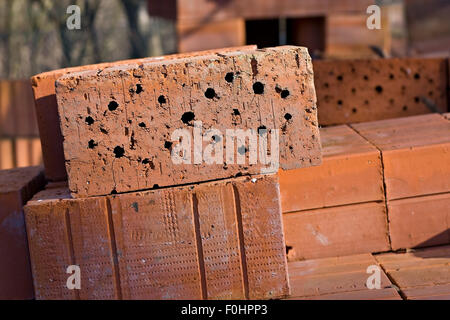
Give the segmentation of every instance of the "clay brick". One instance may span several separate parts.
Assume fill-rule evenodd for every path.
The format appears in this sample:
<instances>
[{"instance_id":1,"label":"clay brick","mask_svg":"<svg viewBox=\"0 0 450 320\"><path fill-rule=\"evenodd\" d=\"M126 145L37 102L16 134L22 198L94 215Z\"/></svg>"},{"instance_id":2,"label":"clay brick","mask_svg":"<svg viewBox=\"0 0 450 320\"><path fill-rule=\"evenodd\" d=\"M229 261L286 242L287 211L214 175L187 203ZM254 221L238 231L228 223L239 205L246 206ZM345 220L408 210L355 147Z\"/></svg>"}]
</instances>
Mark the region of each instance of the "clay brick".
<instances>
[{"instance_id":1,"label":"clay brick","mask_svg":"<svg viewBox=\"0 0 450 320\"><path fill-rule=\"evenodd\" d=\"M263 126L269 129L278 129L280 138L280 168L291 169L320 164L321 154L317 124L314 87L310 58L305 48L287 46L260 50L174 60L157 63L145 63L106 69L100 74L96 72L84 72L63 77L57 81L58 106L60 110L65 156L69 179L69 186L74 197L82 197L132 191L160 186L169 186L231 177L240 174L259 174L269 166L262 163L260 156L257 164L239 164L221 159L219 164L174 164L170 151L179 146L179 141L172 141L171 136L178 129L186 130L192 136L195 121L201 121L204 129L214 128L224 135L228 129L256 130ZM225 80L227 73L234 73L234 79ZM215 142L202 141L204 149ZM134 91L137 87L142 89L139 94ZM86 121L87 116L91 120L91 126ZM218 139L225 148L224 139ZM239 155L233 147L233 155Z\"/></svg>"},{"instance_id":2,"label":"clay brick","mask_svg":"<svg viewBox=\"0 0 450 320\"><path fill-rule=\"evenodd\" d=\"M320 166L279 172L282 201L282 209L284 213L302 210L384 200L382 168L379 151L354 131L345 125L320 129L323 157L323 162Z\"/></svg>"},{"instance_id":3,"label":"clay brick","mask_svg":"<svg viewBox=\"0 0 450 320\"><path fill-rule=\"evenodd\" d=\"M423 114L432 112L430 108L445 113L448 109L447 100L447 79L445 59L399 59L383 59L340 61L314 61L315 80L319 112L319 124L324 125L331 125L372 121Z\"/></svg>"},{"instance_id":4,"label":"clay brick","mask_svg":"<svg viewBox=\"0 0 450 320\"><path fill-rule=\"evenodd\" d=\"M86 70L101 70L108 67L131 63L140 63L144 61L160 61L184 57L204 55L220 52L227 52L253 50L257 46L251 46L236 47L178 54L140 59L119 61L110 63L104 63L56 70L39 74L32 77L31 80L35 101L36 111L43 152L43 157L47 179L51 181L62 181L67 179L67 175L64 161L63 138L61 133L57 102L55 92L55 81L60 77L66 74L78 72Z\"/></svg>"},{"instance_id":5,"label":"clay brick","mask_svg":"<svg viewBox=\"0 0 450 320\"><path fill-rule=\"evenodd\" d=\"M5 170L0 171L0 299L33 299L33 289L25 227L22 206L45 184L42 167L30 167L28 168Z\"/></svg>"},{"instance_id":6,"label":"clay brick","mask_svg":"<svg viewBox=\"0 0 450 320\"><path fill-rule=\"evenodd\" d=\"M442 115L447 119L450 120L450 113L446 113Z\"/></svg>"},{"instance_id":7,"label":"clay brick","mask_svg":"<svg viewBox=\"0 0 450 320\"><path fill-rule=\"evenodd\" d=\"M386 272L408 299L435 299L443 299L450 295L449 285L450 283L450 270L449 266L450 260L449 256L450 252L450 246L442 246L444 247L428 248L406 253L392 253L377 255L376 258Z\"/></svg>"},{"instance_id":8,"label":"clay brick","mask_svg":"<svg viewBox=\"0 0 450 320\"><path fill-rule=\"evenodd\" d=\"M55 185L37 195L25 207L33 273L37 299L256 299L278 298L289 295L286 260L279 199L279 188L276 176L259 176L254 180L243 178L122 195L81 199L71 199L66 188ZM71 291L65 287L67 279L66 268L70 265L79 265L81 269L81 290Z\"/></svg>"},{"instance_id":9,"label":"clay brick","mask_svg":"<svg viewBox=\"0 0 450 320\"><path fill-rule=\"evenodd\" d=\"M3 170L10 169L14 168L13 147L13 140L8 138L9 139L1 139L0 137L0 169Z\"/></svg>"},{"instance_id":10,"label":"clay brick","mask_svg":"<svg viewBox=\"0 0 450 320\"><path fill-rule=\"evenodd\" d=\"M198 24L198 23L191 24L189 23L177 23L177 28L178 52L187 52L197 50L205 50L219 47L240 46L245 44L245 21L239 18L222 21Z\"/></svg>"},{"instance_id":11,"label":"clay brick","mask_svg":"<svg viewBox=\"0 0 450 320\"><path fill-rule=\"evenodd\" d=\"M372 274L367 274L367 267L378 264L370 254L345 257L318 259L312 260L292 262L288 264L292 295L291 293L290 299L357 299L370 298L377 299L386 298L386 294L376 296L375 292L380 290L371 290L366 287L367 278ZM392 289L392 284L383 271L381 271L381 286L382 290ZM387 298L396 298L396 295L390 292Z\"/></svg>"},{"instance_id":12,"label":"clay brick","mask_svg":"<svg viewBox=\"0 0 450 320\"><path fill-rule=\"evenodd\" d=\"M382 203L368 203L296 212L283 215L286 244L288 248L288 257L289 261L321 258L335 256L342 256L354 254L386 251L390 249L389 245L385 207Z\"/></svg>"},{"instance_id":13,"label":"clay brick","mask_svg":"<svg viewBox=\"0 0 450 320\"><path fill-rule=\"evenodd\" d=\"M352 125L360 134L381 150L383 159L386 188L386 195L388 200L450 192L450 123L437 114L426 115L378 121Z\"/></svg>"},{"instance_id":14,"label":"clay brick","mask_svg":"<svg viewBox=\"0 0 450 320\"><path fill-rule=\"evenodd\" d=\"M388 202L389 221L391 242L393 250L404 248L424 247L450 243L450 231L447 224L450 218L450 193L445 194L421 197L392 201Z\"/></svg>"}]
</instances>

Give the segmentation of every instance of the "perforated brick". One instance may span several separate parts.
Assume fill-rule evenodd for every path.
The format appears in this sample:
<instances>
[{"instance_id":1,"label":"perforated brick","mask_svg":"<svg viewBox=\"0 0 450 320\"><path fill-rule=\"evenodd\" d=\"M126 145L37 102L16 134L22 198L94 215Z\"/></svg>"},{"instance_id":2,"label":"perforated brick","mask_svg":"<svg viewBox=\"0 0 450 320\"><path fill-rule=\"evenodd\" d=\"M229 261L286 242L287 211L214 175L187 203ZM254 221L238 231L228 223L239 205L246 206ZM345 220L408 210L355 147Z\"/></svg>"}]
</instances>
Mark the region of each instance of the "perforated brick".
<instances>
[{"instance_id":1,"label":"perforated brick","mask_svg":"<svg viewBox=\"0 0 450 320\"><path fill-rule=\"evenodd\" d=\"M180 143L172 135L176 129L186 129L189 137L182 137L187 142L192 135L197 121L201 121L204 129L217 129L221 135L217 140L207 136L203 140L203 151L218 144L218 149L224 149L229 141L223 142L227 129L253 129L255 133L260 129L277 129L279 135L279 161L281 169L292 169L320 164L321 155L316 113L316 104L311 61L306 48L286 46L261 50L179 59L157 63L134 64L106 69L101 72L84 72L63 77L57 81L57 93L66 162L69 179L69 186L74 197L81 197L133 191L161 186L169 186L231 177L242 174L260 174L270 166L263 163L264 157L258 157L256 164L237 164L237 156L252 154L248 146L239 145L237 149L227 147L222 159L220 154L212 164L196 160L194 154L185 164L175 164L170 151L178 149ZM232 162L226 155L227 150L234 155ZM274 135L272 131L268 138L270 146ZM270 155L278 156L272 147ZM190 150L183 157L189 159Z\"/></svg>"}]
</instances>

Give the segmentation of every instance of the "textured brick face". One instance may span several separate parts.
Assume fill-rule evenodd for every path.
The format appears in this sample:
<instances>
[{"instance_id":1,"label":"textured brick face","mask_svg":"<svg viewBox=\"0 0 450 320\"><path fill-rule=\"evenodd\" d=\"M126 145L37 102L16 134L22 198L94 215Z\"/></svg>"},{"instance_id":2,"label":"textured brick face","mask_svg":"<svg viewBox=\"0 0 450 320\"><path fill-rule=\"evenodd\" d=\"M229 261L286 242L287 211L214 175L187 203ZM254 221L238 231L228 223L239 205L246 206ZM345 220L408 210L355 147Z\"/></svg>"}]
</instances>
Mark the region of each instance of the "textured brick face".
<instances>
[{"instance_id":1,"label":"textured brick face","mask_svg":"<svg viewBox=\"0 0 450 320\"><path fill-rule=\"evenodd\" d=\"M139 193L82 199L68 199L67 189L49 189L38 195L25 207L36 293L37 299L244 299L275 298L285 296L289 293L278 184L276 176L259 176L256 181L243 178L185 187L170 188ZM73 264L81 266L82 275L81 291L71 291L66 288L66 267Z\"/></svg>"},{"instance_id":2,"label":"textured brick face","mask_svg":"<svg viewBox=\"0 0 450 320\"><path fill-rule=\"evenodd\" d=\"M270 49L175 60L158 63L146 63L106 69L102 73L87 72L65 76L57 81L57 93L66 162L69 179L69 186L74 197L109 194L151 188L156 185L166 186L231 177L237 174L258 174L267 166L259 162L255 165L230 163L220 164L175 165L171 158L171 151L179 142L171 142L171 134L177 129L186 129L192 133L194 121L202 121L204 131L211 128L218 129L224 137L227 129L279 129L280 145L280 164L283 169L292 169L319 164L321 159L315 95L311 62L306 49L294 47L280 47ZM204 149L212 141L203 141ZM225 149L226 141L219 141Z\"/></svg>"},{"instance_id":3,"label":"textured brick face","mask_svg":"<svg viewBox=\"0 0 450 320\"><path fill-rule=\"evenodd\" d=\"M319 124L324 125L330 125L371 121L410 116L434 112L444 112L448 111L447 92L447 85L448 81L446 59L374 59L372 60L335 61L314 61L314 67L319 113Z\"/></svg>"},{"instance_id":4,"label":"textured brick face","mask_svg":"<svg viewBox=\"0 0 450 320\"><path fill-rule=\"evenodd\" d=\"M37 119L42 146L43 157L45 168L46 177L51 181L62 181L67 179L66 169L64 161L63 140L59 123L59 117L55 92L55 81L60 77L67 74L90 70L101 70L113 66L131 63L141 63L145 61L157 61L174 59L184 57L198 56L222 52L244 51L256 49L256 46L250 45L251 46L234 47L204 51L200 51L181 54L177 54L165 56L131 60L126 60L109 63L104 63L56 70L35 75L31 79L35 101Z\"/></svg>"}]
</instances>

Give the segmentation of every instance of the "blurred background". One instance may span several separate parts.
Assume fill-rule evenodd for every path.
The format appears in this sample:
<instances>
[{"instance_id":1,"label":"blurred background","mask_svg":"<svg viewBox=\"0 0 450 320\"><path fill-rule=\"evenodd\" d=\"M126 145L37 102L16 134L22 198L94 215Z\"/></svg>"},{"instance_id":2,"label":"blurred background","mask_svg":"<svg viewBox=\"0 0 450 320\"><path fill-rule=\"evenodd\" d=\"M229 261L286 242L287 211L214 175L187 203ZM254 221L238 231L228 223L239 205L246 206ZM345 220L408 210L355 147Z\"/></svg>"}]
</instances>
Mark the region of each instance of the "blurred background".
<instances>
[{"instance_id":1,"label":"blurred background","mask_svg":"<svg viewBox=\"0 0 450 320\"><path fill-rule=\"evenodd\" d=\"M450 49L450 0L387 0L381 1L355 0L85 0L0 0L0 169L40 164L42 160L38 130L35 119L33 97L28 77L42 72L72 66L166 54L249 44L256 44L260 47L288 44L308 46L313 59L376 59L394 57L448 57ZM366 10L372 3L381 7L381 30L368 30L366 23L368 16ZM67 7L75 4L81 8L81 30L67 30L66 22L70 15L66 13Z\"/></svg>"}]
</instances>

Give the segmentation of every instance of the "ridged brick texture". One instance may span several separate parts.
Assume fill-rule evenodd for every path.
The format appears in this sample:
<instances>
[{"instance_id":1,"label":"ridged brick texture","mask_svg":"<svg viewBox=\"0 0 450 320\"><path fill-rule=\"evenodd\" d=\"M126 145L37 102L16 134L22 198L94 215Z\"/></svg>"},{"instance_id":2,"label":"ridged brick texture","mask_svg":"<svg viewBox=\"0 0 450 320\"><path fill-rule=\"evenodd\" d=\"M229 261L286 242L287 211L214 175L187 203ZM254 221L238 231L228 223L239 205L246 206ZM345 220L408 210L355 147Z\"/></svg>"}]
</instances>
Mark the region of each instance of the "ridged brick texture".
<instances>
[{"instance_id":1,"label":"ridged brick texture","mask_svg":"<svg viewBox=\"0 0 450 320\"><path fill-rule=\"evenodd\" d=\"M314 66L319 114L319 124L324 125L331 125L372 121L424 114L434 112L448 112L448 106L447 95L448 81L446 59L425 59L421 58L401 59L383 59L340 61L315 61Z\"/></svg>"},{"instance_id":2,"label":"ridged brick texture","mask_svg":"<svg viewBox=\"0 0 450 320\"><path fill-rule=\"evenodd\" d=\"M351 126L381 151L383 160L387 199L392 200L404 198L450 192L450 122L437 114L425 115L356 124Z\"/></svg>"},{"instance_id":3,"label":"ridged brick texture","mask_svg":"<svg viewBox=\"0 0 450 320\"><path fill-rule=\"evenodd\" d=\"M41 141L46 178L52 181L63 181L67 179L67 176L64 159L63 144L63 138L61 133L57 102L55 92L55 81L60 77L66 74L87 70L95 70L99 71L108 67L130 63L138 63L146 61L157 61L168 60L177 58L204 55L220 52L226 52L252 50L257 46L244 46L242 47L236 47L171 55L159 57L153 57L141 59L128 60L69 68L61 69L43 73L33 76L31 80L34 95L37 119Z\"/></svg>"},{"instance_id":4,"label":"ridged brick texture","mask_svg":"<svg viewBox=\"0 0 450 320\"><path fill-rule=\"evenodd\" d=\"M259 174L269 166L259 161L254 165L230 163L219 160L220 164L174 164L170 152L180 143L171 141L171 134L177 129L186 129L192 133L195 121L202 121L204 129L215 128L225 136L227 129L278 129L280 140L280 166L284 169L292 169L320 164L321 154L316 112L317 112L311 60L306 48L286 46L261 50L179 59L157 63L134 64L106 69L101 72L83 72L62 77L57 82L57 97L64 143L64 149L70 189L74 198L132 191L161 186L167 186L232 177L239 174ZM203 148L219 143L226 145L219 136L219 141L203 141ZM247 156L248 150L239 146L233 153Z\"/></svg>"},{"instance_id":5,"label":"ridged brick texture","mask_svg":"<svg viewBox=\"0 0 450 320\"><path fill-rule=\"evenodd\" d=\"M284 213L312 209L384 200L383 177L380 153L376 148L347 126L334 126L320 129L323 158L323 163L319 166L279 172L282 201L282 209Z\"/></svg>"},{"instance_id":6,"label":"ridged brick texture","mask_svg":"<svg viewBox=\"0 0 450 320\"><path fill-rule=\"evenodd\" d=\"M243 177L230 180L122 195L81 199L70 199L67 188L50 188L38 195L26 206L26 216L36 297L42 299L260 299L284 297L289 294L285 251L277 177L273 176L259 176L252 180ZM70 291L66 287L67 275L66 268L70 265L79 265L81 269L81 290Z\"/></svg>"},{"instance_id":7,"label":"ridged brick texture","mask_svg":"<svg viewBox=\"0 0 450 320\"><path fill-rule=\"evenodd\" d=\"M36 193L43 188L45 183L44 179L43 168L39 167L30 167L26 168L14 169L0 171L0 299L30 299L34 298L26 232L23 213L23 205Z\"/></svg>"}]
</instances>

